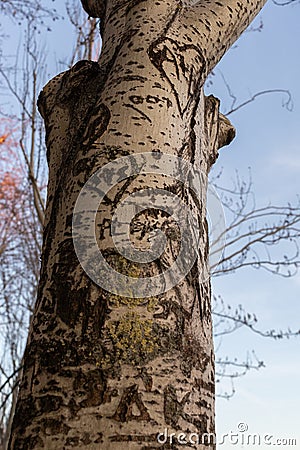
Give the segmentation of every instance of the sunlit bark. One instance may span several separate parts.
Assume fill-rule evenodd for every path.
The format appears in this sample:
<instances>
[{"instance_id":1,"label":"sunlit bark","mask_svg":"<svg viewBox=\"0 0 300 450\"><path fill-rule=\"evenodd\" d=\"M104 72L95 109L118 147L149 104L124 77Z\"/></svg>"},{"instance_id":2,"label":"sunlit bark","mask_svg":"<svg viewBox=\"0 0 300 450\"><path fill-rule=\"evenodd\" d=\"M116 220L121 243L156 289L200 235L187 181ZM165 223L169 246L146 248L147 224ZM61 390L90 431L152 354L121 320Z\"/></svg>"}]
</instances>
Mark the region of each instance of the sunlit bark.
<instances>
[{"instance_id":1,"label":"sunlit bark","mask_svg":"<svg viewBox=\"0 0 300 450\"><path fill-rule=\"evenodd\" d=\"M146 245L149 228L162 228L168 238L165 253L160 261L143 266L127 262L114 251L108 224L117 205L129 194L145 186L169 190L186 199L197 218L200 230L199 255L192 269L181 283L163 294L140 299L112 294L95 285L83 271L74 250L72 238L72 219L75 203L82 186L97 169L110 161L120 157L143 152L160 152L170 154L190 162L207 175L217 156L218 149L232 140L234 131L229 121L218 113L218 99L204 97L202 87L207 75L262 7L265 1L185 1L115 1L107 3L100 1L82 1L84 7L91 16L100 17L103 47L99 63L81 61L70 70L59 75L47 84L40 96L39 107L46 123L49 172L49 180L41 274L38 298L25 356L24 373L17 404L10 445L11 449L63 449L75 448L117 450L126 447L132 449L179 448L178 444L159 444L157 434L168 428L168 433L197 433L200 437L205 433L214 433L214 364L211 323L210 282L198 280L207 265L208 245L204 189L202 198L196 199L167 178L151 175L133 177L117 189L113 189L97 218L98 244L113 266L129 276L152 276L169 266L180 244L180 235L170 220L155 210L146 211L139 217L139 231L131 236L137 246ZM208 446L187 444L185 448L204 449Z\"/></svg>"}]
</instances>

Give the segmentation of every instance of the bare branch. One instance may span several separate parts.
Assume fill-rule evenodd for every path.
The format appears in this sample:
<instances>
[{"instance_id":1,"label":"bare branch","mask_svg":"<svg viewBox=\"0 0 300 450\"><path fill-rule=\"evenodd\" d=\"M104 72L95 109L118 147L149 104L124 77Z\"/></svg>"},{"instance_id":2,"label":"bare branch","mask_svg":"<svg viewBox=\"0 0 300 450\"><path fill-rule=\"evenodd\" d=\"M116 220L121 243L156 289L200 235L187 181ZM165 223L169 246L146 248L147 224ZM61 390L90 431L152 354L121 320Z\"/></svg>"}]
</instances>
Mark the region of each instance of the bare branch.
<instances>
[{"instance_id":1,"label":"bare branch","mask_svg":"<svg viewBox=\"0 0 300 450\"><path fill-rule=\"evenodd\" d=\"M285 1L281 3L275 0L272 0L275 5L280 6L286 6L296 2L297 1L299 2L299 0L289 0Z\"/></svg>"},{"instance_id":2,"label":"bare branch","mask_svg":"<svg viewBox=\"0 0 300 450\"><path fill-rule=\"evenodd\" d=\"M286 94L287 98L286 100L282 100L282 107L285 107L290 113L293 109L293 102L291 94L289 90L283 89L268 89L259 92L255 94L250 98L227 112L226 111L226 115L229 115L237 111L253 101L255 101L255 99L259 97L267 94L282 93Z\"/></svg>"}]
</instances>

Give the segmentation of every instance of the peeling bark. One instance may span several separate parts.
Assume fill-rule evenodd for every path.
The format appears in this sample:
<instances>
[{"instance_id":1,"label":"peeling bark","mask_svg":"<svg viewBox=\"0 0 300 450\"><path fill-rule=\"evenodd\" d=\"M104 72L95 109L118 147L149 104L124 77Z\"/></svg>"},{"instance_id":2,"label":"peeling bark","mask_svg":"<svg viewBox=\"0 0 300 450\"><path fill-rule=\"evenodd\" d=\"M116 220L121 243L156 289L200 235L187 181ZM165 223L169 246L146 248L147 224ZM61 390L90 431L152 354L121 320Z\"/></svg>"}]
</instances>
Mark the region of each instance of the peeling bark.
<instances>
[{"instance_id":1,"label":"peeling bark","mask_svg":"<svg viewBox=\"0 0 300 450\"><path fill-rule=\"evenodd\" d=\"M157 440L157 434L168 428L169 433L214 433L214 363L211 322L210 281L200 282L199 275L207 265L208 247L205 189L201 198L196 199L168 178L150 175L132 177L108 195L96 222L98 244L112 266L129 276L138 277L158 274L170 265L180 245L180 234L170 219L156 210L145 211L139 217L131 237L138 247L147 246L147 234L150 228L162 228L168 238L165 252L160 260L146 265L129 262L115 252L109 226L114 209L129 194L145 186L165 189L185 198L197 218L200 231L199 256L191 271L179 285L159 296L139 299L114 295L95 285L84 272L75 253L72 238L72 216L75 203L82 186L96 170L108 162L126 155L144 152L163 152L185 159L207 174L218 155L219 148L230 143L236 133L229 121L219 113L219 101L211 96L205 99L201 87L208 73L263 6L264 1L200 1L187 8L180 1L115 0L82 0L82 5L90 16L101 18L103 49L99 62L81 61L68 71L57 76L46 85L39 98L39 109L45 121L49 178L41 273L38 296L25 357L23 376L12 429L9 449L92 449L116 450L124 448L124 442L128 449L181 448L176 442L162 445ZM215 445L189 444L184 448L213 449Z\"/></svg>"}]
</instances>

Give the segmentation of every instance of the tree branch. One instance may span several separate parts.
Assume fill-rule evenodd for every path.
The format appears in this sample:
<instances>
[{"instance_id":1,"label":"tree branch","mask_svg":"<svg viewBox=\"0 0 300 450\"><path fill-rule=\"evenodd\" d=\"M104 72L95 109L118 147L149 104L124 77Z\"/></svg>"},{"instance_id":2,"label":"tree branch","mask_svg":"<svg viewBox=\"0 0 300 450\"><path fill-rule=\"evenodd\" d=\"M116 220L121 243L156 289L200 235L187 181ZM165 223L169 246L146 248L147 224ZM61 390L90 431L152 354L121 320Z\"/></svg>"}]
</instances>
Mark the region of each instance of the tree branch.
<instances>
[{"instance_id":1,"label":"tree branch","mask_svg":"<svg viewBox=\"0 0 300 450\"><path fill-rule=\"evenodd\" d=\"M258 0L254 1L248 0L240 1L236 0L199 2L190 1L190 6L185 8L180 15L178 20L181 26L185 28L185 32L181 35L189 35L193 43L200 46L206 63L205 73L205 77L210 73L220 60L224 54L239 37L260 11L266 2L266 0Z\"/></svg>"},{"instance_id":2,"label":"tree branch","mask_svg":"<svg viewBox=\"0 0 300 450\"><path fill-rule=\"evenodd\" d=\"M103 19L104 17L105 12L106 8L106 0L81 0L82 6L83 8L87 13L90 17Z\"/></svg>"}]
</instances>

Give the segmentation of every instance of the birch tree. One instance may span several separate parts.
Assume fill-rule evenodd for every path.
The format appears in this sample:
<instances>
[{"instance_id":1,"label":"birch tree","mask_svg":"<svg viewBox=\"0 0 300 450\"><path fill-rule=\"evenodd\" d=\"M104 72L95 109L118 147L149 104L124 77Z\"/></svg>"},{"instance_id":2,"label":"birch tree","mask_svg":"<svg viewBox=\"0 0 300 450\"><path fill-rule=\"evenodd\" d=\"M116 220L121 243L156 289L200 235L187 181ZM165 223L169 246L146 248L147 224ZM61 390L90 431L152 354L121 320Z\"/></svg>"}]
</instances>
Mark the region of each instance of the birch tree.
<instances>
[{"instance_id":1,"label":"birch tree","mask_svg":"<svg viewBox=\"0 0 300 450\"><path fill-rule=\"evenodd\" d=\"M126 446L131 449L176 448L186 438L186 448L214 448L214 363L211 322L210 283L208 276L208 238L206 216L206 177L222 146L229 144L234 136L234 129L228 120L219 113L219 101L213 97L204 98L202 87L207 76L264 5L264 0L228 1L120 1L82 0L83 7L91 17L100 18L100 28L103 45L99 62L83 61L51 80L44 88L39 99L39 109L45 121L49 178L39 292L24 358L23 374L9 445L10 449L42 449L75 448L117 450ZM163 254L151 259L151 243L157 241L158 229L165 234ZM200 174L201 188L197 196L189 183L194 174ZM184 275L178 280L170 270L180 256L183 261L178 267ZM122 247L127 232L134 257ZM102 203L94 215L94 200L102 196ZM181 252L181 247L196 255L191 264L186 253ZM109 273L99 256L100 252L111 266ZM163 444L160 433L168 428L168 437ZM179 226L172 216L172 209L177 211ZM117 221L112 220L119 207L121 212ZM137 212L129 221L128 210ZM93 250L95 233L98 254ZM189 213L181 206L183 201L187 204ZM192 432L196 440L187 440ZM119 249L113 244L116 237ZM145 197L149 206L144 208Z\"/></svg>"}]
</instances>

